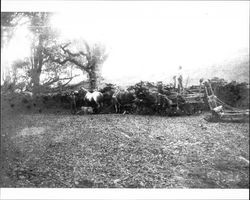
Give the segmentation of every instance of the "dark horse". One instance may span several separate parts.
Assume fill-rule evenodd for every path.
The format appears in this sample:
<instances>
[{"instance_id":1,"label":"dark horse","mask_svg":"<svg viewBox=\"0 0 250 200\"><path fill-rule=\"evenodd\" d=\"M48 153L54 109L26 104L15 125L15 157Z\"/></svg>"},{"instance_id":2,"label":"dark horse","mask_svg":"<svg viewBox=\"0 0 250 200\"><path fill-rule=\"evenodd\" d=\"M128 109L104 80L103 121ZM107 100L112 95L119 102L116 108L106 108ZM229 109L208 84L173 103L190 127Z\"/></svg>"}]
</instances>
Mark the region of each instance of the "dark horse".
<instances>
[{"instance_id":1,"label":"dark horse","mask_svg":"<svg viewBox=\"0 0 250 200\"><path fill-rule=\"evenodd\" d=\"M97 91L91 92L90 92L84 88L82 86L79 91L79 95L82 97L84 104L84 105L88 106L93 107L93 108L95 112L95 113L99 113L103 107L103 95L102 93Z\"/></svg>"},{"instance_id":2,"label":"dark horse","mask_svg":"<svg viewBox=\"0 0 250 200\"><path fill-rule=\"evenodd\" d=\"M117 90L112 96L112 104L113 104L115 108L115 112L118 113L125 112L132 112L133 108L134 102L136 98L135 92L132 90Z\"/></svg>"}]
</instances>

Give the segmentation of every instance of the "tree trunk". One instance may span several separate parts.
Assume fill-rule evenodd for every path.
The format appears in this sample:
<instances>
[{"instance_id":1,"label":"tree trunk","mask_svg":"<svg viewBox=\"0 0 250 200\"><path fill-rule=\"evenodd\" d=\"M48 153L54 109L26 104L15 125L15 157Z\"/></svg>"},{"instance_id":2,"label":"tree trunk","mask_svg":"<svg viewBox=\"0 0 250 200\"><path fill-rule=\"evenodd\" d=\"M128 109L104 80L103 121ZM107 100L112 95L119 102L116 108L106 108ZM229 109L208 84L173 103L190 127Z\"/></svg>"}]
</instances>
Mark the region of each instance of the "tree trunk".
<instances>
[{"instance_id":1,"label":"tree trunk","mask_svg":"<svg viewBox=\"0 0 250 200\"><path fill-rule=\"evenodd\" d=\"M92 92L96 89L97 85L97 76L96 67L94 63L91 68L89 69L91 70L87 70L89 81L89 88L90 92Z\"/></svg>"},{"instance_id":2,"label":"tree trunk","mask_svg":"<svg viewBox=\"0 0 250 200\"><path fill-rule=\"evenodd\" d=\"M32 81L33 85L32 92L35 97L40 91L40 77L42 69L43 63L43 56L42 52L43 46L42 47L43 42L42 35L41 33L39 36L39 43L37 47L35 48L34 57L34 64L32 72Z\"/></svg>"},{"instance_id":3,"label":"tree trunk","mask_svg":"<svg viewBox=\"0 0 250 200\"><path fill-rule=\"evenodd\" d=\"M96 88L96 84L97 80L95 71L92 71L92 70L88 73L89 79L89 88L92 93Z\"/></svg>"},{"instance_id":4,"label":"tree trunk","mask_svg":"<svg viewBox=\"0 0 250 200\"><path fill-rule=\"evenodd\" d=\"M32 87L32 92L35 97L38 93L39 95L40 85L40 74L36 72L34 72L32 76L32 84L33 82Z\"/></svg>"}]
</instances>

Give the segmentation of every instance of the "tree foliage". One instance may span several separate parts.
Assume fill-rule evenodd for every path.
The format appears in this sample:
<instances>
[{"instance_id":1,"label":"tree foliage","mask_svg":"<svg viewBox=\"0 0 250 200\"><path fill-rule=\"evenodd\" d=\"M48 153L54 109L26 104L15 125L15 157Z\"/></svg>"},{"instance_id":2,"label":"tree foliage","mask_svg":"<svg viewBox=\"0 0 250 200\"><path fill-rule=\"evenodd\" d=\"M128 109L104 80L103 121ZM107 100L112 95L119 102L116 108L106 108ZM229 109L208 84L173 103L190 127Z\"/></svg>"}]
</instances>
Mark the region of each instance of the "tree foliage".
<instances>
[{"instance_id":1,"label":"tree foliage","mask_svg":"<svg viewBox=\"0 0 250 200\"><path fill-rule=\"evenodd\" d=\"M1 47L5 47L3 46L8 44L8 43L12 38L18 26L20 25L20 24L22 20L22 24L26 22L24 13L14 12L1 12Z\"/></svg>"},{"instance_id":2,"label":"tree foliage","mask_svg":"<svg viewBox=\"0 0 250 200\"><path fill-rule=\"evenodd\" d=\"M41 12L14 12L10 13L1 13L1 17L2 21L1 26L1 30L6 36L6 41L12 37L16 28L24 23L29 28L30 32L29 38L31 42L31 55L23 61L19 60L12 64L14 84L19 77L17 71L22 68L26 77L26 84L30 86L29 88L35 95L41 92L44 88L57 85L60 88L68 84L74 77L72 74L72 69L76 68L81 69L83 73L87 73L90 84L90 89L96 89L98 81L101 77L100 71L102 63L106 60L108 55L105 46L99 43L92 44L88 43L84 40L74 40L63 42L59 42L58 37L58 32L56 32L50 24L50 18L53 13ZM12 27L12 29L8 29L4 27Z\"/></svg>"},{"instance_id":3,"label":"tree foliage","mask_svg":"<svg viewBox=\"0 0 250 200\"><path fill-rule=\"evenodd\" d=\"M84 72L82 73L87 73L89 79L90 85L90 89L92 90L96 89L98 80L99 77L100 79L100 71L102 63L107 59L108 55L105 46L102 44L96 44L98 43L92 45L88 43L84 40L76 40L74 41L70 41L64 44L54 46L48 51L46 53L50 58L51 61L58 64L63 65L69 63L73 64L76 68L80 69Z\"/></svg>"},{"instance_id":4,"label":"tree foliage","mask_svg":"<svg viewBox=\"0 0 250 200\"><path fill-rule=\"evenodd\" d=\"M14 86L17 82L17 78L18 79L27 85L26 89L31 91L35 94L40 92L51 85L61 81L60 76L68 65L62 66L49 60L49 56L45 54L46 50L57 43L58 33L50 25L49 21L52 14L43 12L31 12L25 13L21 13L5 13L0 16L4 19L1 27L10 26L16 29L24 23L26 24L30 32L29 38L31 42L31 47L30 45L31 52L30 56L22 60L18 60L13 63L11 67L12 69L11 79ZM72 77L63 77L63 80L72 80ZM23 74L22 76L17 72L22 70ZM41 81L41 75L44 78ZM27 78L24 82L23 78ZM2 28L2 31L6 30Z\"/></svg>"},{"instance_id":5,"label":"tree foliage","mask_svg":"<svg viewBox=\"0 0 250 200\"><path fill-rule=\"evenodd\" d=\"M210 81L212 88L213 89L216 96L224 102L229 105L235 107L249 108L249 89L248 84L244 82L242 83L235 81L228 82L221 78L215 77L210 80Z\"/></svg>"}]
</instances>

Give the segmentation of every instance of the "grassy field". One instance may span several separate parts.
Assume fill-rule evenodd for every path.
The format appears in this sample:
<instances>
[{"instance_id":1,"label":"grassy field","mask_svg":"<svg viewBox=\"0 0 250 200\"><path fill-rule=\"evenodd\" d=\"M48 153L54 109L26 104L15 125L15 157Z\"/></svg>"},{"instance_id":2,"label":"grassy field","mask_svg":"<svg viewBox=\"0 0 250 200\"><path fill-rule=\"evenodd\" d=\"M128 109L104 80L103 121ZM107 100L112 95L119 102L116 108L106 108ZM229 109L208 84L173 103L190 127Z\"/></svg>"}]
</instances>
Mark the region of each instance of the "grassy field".
<instances>
[{"instance_id":1,"label":"grassy field","mask_svg":"<svg viewBox=\"0 0 250 200\"><path fill-rule=\"evenodd\" d=\"M46 112L19 112L15 111L3 112L1 120L1 187L53 187L108 188L112 187L121 188L249 188L249 165L244 159L249 160L249 123L211 123L204 120L205 113L197 116L173 117L147 116L110 114L77 116L65 111L51 110Z\"/></svg>"}]
</instances>

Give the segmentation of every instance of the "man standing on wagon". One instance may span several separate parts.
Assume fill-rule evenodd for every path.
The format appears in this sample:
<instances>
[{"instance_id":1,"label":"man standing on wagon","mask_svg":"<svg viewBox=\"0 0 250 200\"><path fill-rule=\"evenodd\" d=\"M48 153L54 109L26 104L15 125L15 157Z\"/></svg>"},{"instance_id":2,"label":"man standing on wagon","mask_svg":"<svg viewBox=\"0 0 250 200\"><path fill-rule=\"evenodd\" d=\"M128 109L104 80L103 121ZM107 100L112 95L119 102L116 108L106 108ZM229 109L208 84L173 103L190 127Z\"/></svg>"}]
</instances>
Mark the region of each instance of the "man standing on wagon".
<instances>
[{"instance_id":1,"label":"man standing on wagon","mask_svg":"<svg viewBox=\"0 0 250 200\"><path fill-rule=\"evenodd\" d=\"M177 74L178 86L178 93L184 92L183 91L183 79L182 70L182 66L179 66Z\"/></svg>"}]
</instances>

